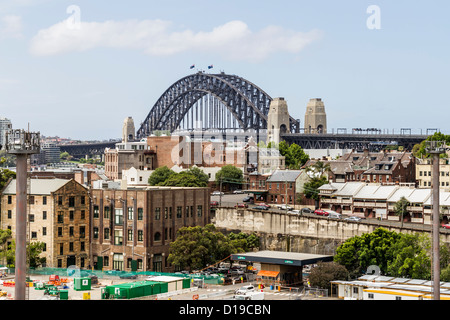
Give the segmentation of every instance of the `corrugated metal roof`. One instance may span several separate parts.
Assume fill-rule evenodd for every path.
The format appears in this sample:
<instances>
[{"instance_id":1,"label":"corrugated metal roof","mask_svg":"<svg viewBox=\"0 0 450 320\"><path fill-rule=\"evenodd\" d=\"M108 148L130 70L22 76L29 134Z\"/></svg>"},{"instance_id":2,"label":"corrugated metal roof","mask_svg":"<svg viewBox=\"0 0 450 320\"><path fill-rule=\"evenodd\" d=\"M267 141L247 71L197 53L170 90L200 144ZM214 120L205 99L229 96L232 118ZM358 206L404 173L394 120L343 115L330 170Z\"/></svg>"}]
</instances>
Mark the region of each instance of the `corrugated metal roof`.
<instances>
[{"instance_id":1,"label":"corrugated metal roof","mask_svg":"<svg viewBox=\"0 0 450 320\"><path fill-rule=\"evenodd\" d=\"M399 186L391 186L371 185L365 185L367 186L363 186L355 196L355 198L362 199L382 199L387 200L393 193L398 187Z\"/></svg>"},{"instance_id":2,"label":"corrugated metal roof","mask_svg":"<svg viewBox=\"0 0 450 320\"><path fill-rule=\"evenodd\" d=\"M30 179L30 194L39 195L50 195L54 191L55 191L70 181L66 179L60 179L57 178L53 179ZM16 194L16 181L14 178L6 187L2 194Z\"/></svg>"},{"instance_id":3,"label":"corrugated metal roof","mask_svg":"<svg viewBox=\"0 0 450 320\"><path fill-rule=\"evenodd\" d=\"M272 174L267 180L267 181L272 182L295 182L295 181L301 173L303 171L299 170L275 170Z\"/></svg>"}]
</instances>

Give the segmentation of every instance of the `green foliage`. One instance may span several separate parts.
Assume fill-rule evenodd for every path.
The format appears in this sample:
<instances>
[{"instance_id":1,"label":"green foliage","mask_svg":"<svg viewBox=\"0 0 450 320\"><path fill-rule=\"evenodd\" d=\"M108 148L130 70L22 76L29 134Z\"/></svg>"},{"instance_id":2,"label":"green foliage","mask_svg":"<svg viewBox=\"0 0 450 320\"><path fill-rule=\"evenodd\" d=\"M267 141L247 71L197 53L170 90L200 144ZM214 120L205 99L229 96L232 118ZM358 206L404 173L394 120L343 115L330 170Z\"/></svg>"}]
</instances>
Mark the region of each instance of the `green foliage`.
<instances>
[{"instance_id":1,"label":"green foliage","mask_svg":"<svg viewBox=\"0 0 450 320\"><path fill-rule=\"evenodd\" d=\"M441 133L442 132L436 132L431 136L430 136L419 144L417 144L414 146L412 151L413 155L419 158L426 158L430 157L430 154L426 152L425 147L426 149L426 142L429 141L445 141L447 145L450 145L450 135L446 135ZM446 153L440 155L440 157L447 157Z\"/></svg>"},{"instance_id":2,"label":"green foliage","mask_svg":"<svg viewBox=\"0 0 450 320\"><path fill-rule=\"evenodd\" d=\"M166 186L187 187L207 187L209 178L203 171L196 167L193 167L187 170L177 173L170 169L166 166L156 169L150 176L148 181L150 185Z\"/></svg>"},{"instance_id":3,"label":"green foliage","mask_svg":"<svg viewBox=\"0 0 450 320\"><path fill-rule=\"evenodd\" d=\"M241 185L243 181L243 171L238 168L232 165L224 165L216 174L215 179L218 185L221 180L224 184L235 185Z\"/></svg>"},{"instance_id":4,"label":"green foliage","mask_svg":"<svg viewBox=\"0 0 450 320\"><path fill-rule=\"evenodd\" d=\"M171 175L175 174L175 172L167 167L168 166L164 166L158 168L153 171L148 180L148 184L152 186L156 186L160 184L160 183L164 183Z\"/></svg>"},{"instance_id":5,"label":"green foliage","mask_svg":"<svg viewBox=\"0 0 450 320\"><path fill-rule=\"evenodd\" d=\"M27 249L27 253L29 261L29 267L32 268L37 268L46 262L46 258L44 257L40 257L40 255L43 251L45 247L45 243L41 242L32 242L28 244Z\"/></svg>"},{"instance_id":6,"label":"green foliage","mask_svg":"<svg viewBox=\"0 0 450 320\"><path fill-rule=\"evenodd\" d=\"M0 168L0 190L3 188L10 178L14 179L16 177L16 173L8 169L2 168ZM6 158L1 158L0 160L0 164L4 164L7 161Z\"/></svg>"},{"instance_id":7,"label":"green foliage","mask_svg":"<svg viewBox=\"0 0 450 320\"><path fill-rule=\"evenodd\" d=\"M366 233L360 236L355 236L346 240L344 243L339 246L334 257L334 261L346 267L352 277L362 274L369 266L373 265L378 266L383 274L387 273L388 262L393 260L391 248L401 236L401 235L395 232L387 230L383 228L378 228L371 233Z\"/></svg>"},{"instance_id":8,"label":"green foliage","mask_svg":"<svg viewBox=\"0 0 450 320\"><path fill-rule=\"evenodd\" d=\"M431 280L431 242L429 236L425 234L412 234L398 233L381 228L377 228L374 232L352 237L339 246L334 257L334 261L346 267L351 277L357 277L366 271L369 266L373 265L379 267L382 274L397 277L401 277ZM442 282L450 275L450 271L448 267L450 263L450 250L448 246L442 244L440 248L440 261Z\"/></svg>"},{"instance_id":9,"label":"green foliage","mask_svg":"<svg viewBox=\"0 0 450 320\"><path fill-rule=\"evenodd\" d=\"M285 157L286 167L293 170L297 170L301 168L309 159L309 157L303 150L300 146L294 143L290 145L285 141L281 141L277 146L273 146L271 142L269 145L274 147L278 149L281 155Z\"/></svg>"},{"instance_id":10,"label":"green foliage","mask_svg":"<svg viewBox=\"0 0 450 320\"><path fill-rule=\"evenodd\" d=\"M309 277L310 286L317 287L324 289L330 289L330 282L336 280L347 280L348 276L348 271L344 266L339 264L335 262L319 262L316 267L312 268Z\"/></svg>"},{"instance_id":11,"label":"green foliage","mask_svg":"<svg viewBox=\"0 0 450 320\"><path fill-rule=\"evenodd\" d=\"M328 181L326 177L322 176L323 177L315 177L313 178L309 181L304 184L303 189L303 193L305 197L310 199L319 200L319 192L318 188L323 185L327 183Z\"/></svg>"},{"instance_id":12,"label":"green foliage","mask_svg":"<svg viewBox=\"0 0 450 320\"><path fill-rule=\"evenodd\" d=\"M202 269L219 261L227 257L231 254L241 252L245 252L249 247L249 242L253 245L256 243L253 235L246 237L242 235L235 236L226 236L217 230L213 224L209 224L204 227L197 226L193 227L183 227L178 230L176 240L170 243L170 252L168 258L169 263L173 264L183 269L188 268L192 270Z\"/></svg>"}]
</instances>

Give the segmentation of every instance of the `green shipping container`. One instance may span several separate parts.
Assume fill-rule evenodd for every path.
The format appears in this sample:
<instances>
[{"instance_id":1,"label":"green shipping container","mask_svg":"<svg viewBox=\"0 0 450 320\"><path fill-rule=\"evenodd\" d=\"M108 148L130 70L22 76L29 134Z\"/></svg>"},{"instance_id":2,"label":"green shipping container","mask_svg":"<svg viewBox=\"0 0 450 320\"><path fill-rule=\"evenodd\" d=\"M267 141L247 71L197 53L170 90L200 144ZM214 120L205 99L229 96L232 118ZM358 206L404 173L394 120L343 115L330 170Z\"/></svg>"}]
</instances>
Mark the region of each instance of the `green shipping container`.
<instances>
[{"instance_id":1,"label":"green shipping container","mask_svg":"<svg viewBox=\"0 0 450 320\"><path fill-rule=\"evenodd\" d=\"M74 290L80 291L87 290L91 290L91 279L89 278L74 278Z\"/></svg>"},{"instance_id":2,"label":"green shipping container","mask_svg":"<svg viewBox=\"0 0 450 320\"><path fill-rule=\"evenodd\" d=\"M104 294L102 294L102 299L106 299L108 297L114 296L115 299L130 299L153 295L160 293L166 293L168 288L167 283L148 281L144 281L140 282L134 282L108 286L104 288Z\"/></svg>"},{"instance_id":3,"label":"green shipping container","mask_svg":"<svg viewBox=\"0 0 450 320\"><path fill-rule=\"evenodd\" d=\"M60 300L68 300L68 290L59 290L59 296Z\"/></svg>"}]
</instances>

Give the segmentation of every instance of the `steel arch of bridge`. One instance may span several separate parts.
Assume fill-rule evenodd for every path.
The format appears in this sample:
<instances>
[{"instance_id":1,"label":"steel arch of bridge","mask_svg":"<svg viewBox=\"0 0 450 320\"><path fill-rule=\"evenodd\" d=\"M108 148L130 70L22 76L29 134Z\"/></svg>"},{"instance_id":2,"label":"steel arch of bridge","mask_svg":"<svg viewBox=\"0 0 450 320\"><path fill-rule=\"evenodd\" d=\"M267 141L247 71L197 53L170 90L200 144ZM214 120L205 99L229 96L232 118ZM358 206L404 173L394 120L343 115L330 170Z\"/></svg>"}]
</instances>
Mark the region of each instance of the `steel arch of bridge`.
<instances>
[{"instance_id":1,"label":"steel arch of bridge","mask_svg":"<svg viewBox=\"0 0 450 320\"><path fill-rule=\"evenodd\" d=\"M207 74L199 71L198 73L187 76L179 80L170 86L161 96L154 105L145 120L141 125L137 132L137 137L142 138L150 135L153 131L160 130L168 130L172 132L178 128L180 123L194 104L205 96L209 94L222 103L237 121L240 128L245 130L252 129L256 130L263 129L267 129L267 116L272 98L260 88L251 82L245 79L235 75L228 75L224 73L216 74ZM299 122L290 116L290 128L291 132L299 132ZM196 119L196 121L202 121L202 119Z\"/></svg>"}]
</instances>

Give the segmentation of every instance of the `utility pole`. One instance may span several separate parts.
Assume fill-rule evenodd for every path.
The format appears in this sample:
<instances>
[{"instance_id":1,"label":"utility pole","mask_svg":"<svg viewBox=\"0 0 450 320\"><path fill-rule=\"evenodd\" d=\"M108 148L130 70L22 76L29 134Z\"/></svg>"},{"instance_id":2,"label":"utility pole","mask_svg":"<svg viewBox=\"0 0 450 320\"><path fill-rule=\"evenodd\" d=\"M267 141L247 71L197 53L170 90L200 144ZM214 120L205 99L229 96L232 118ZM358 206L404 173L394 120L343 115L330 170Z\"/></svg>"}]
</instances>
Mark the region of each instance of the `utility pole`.
<instances>
[{"instance_id":1,"label":"utility pole","mask_svg":"<svg viewBox=\"0 0 450 320\"><path fill-rule=\"evenodd\" d=\"M439 181L439 166L440 154L445 152L445 142L439 141L426 141L426 152L432 154L433 158L432 197L432 235L433 253L432 251L433 277L433 300L440 300L440 266L439 243L439 204L440 206L439 197L440 188Z\"/></svg>"},{"instance_id":2,"label":"utility pole","mask_svg":"<svg viewBox=\"0 0 450 320\"><path fill-rule=\"evenodd\" d=\"M15 263L15 300L25 300L26 296L26 245L27 235L26 231L27 221L27 171L28 155L38 153L40 153L40 133L33 133L23 130L14 130L6 135L6 147L7 153L16 155L16 227L15 236L16 240Z\"/></svg>"}]
</instances>

